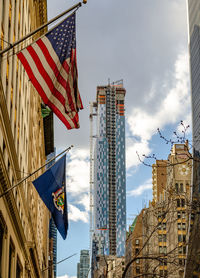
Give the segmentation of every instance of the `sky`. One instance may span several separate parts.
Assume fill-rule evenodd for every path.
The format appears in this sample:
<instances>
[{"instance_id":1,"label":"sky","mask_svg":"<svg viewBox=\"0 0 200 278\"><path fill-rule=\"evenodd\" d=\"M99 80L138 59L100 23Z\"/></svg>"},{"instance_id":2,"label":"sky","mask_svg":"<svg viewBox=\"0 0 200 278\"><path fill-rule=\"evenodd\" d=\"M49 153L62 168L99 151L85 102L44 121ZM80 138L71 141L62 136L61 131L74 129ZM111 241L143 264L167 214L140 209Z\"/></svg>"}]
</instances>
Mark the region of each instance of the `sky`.
<instances>
[{"instance_id":1,"label":"sky","mask_svg":"<svg viewBox=\"0 0 200 278\"><path fill-rule=\"evenodd\" d=\"M173 138L173 131L180 131L180 120L191 126L191 119L188 48L186 0L88 0L87 4L82 6L77 12L77 57L79 77L79 88L85 110L79 112L80 120L80 129L67 131L65 127L56 117L54 122L55 144L58 153L62 150L73 144L74 148L67 154L67 182L69 221L69 230L67 238L64 242L58 234L57 262L73 254L77 255L58 265L57 270L57 278L76 278L76 269L80 256L80 249L89 249L89 114L89 103L96 100L96 86L101 85L107 85L110 78L111 82L122 79L126 90L125 108L126 118L126 145L127 195L127 224L130 225L136 215L152 198L152 191L151 168L141 164L136 153L148 155L154 153L158 159L166 159L170 151L170 146L165 144L156 133L158 127L167 138ZM47 0L49 20L78 2L70 0Z\"/></svg>"}]
</instances>

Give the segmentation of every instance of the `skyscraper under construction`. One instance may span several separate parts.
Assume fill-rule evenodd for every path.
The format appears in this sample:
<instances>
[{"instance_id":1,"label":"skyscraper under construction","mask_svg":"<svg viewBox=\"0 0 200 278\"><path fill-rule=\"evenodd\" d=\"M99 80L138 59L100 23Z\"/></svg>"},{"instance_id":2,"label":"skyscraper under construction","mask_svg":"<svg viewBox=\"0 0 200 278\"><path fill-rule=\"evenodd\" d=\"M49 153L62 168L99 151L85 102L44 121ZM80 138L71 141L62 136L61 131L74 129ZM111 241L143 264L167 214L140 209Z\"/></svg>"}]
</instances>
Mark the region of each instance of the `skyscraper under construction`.
<instances>
[{"instance_id":1,"label":"skyscraper under construction","mask_svg":"<svg viewBox=\"0 0 200 278\"><path fill-rule=\"evenodd\" d=\"M92 166L90 170L94 172L91 175L91 207L92 213L91 222L92 220L91 229L94 238L92 239L96 241L97 250L97 254L124 256L125 248L126 224L126 185L125 162L125 125L124 106L125 90L121 81L116 84L105 86L97 86L97 93L96 102L91 104L91 111L90 118L92 123L94 116L96 119L96 135L91 130L91 160Z\"/></svg>"}]
</instances>

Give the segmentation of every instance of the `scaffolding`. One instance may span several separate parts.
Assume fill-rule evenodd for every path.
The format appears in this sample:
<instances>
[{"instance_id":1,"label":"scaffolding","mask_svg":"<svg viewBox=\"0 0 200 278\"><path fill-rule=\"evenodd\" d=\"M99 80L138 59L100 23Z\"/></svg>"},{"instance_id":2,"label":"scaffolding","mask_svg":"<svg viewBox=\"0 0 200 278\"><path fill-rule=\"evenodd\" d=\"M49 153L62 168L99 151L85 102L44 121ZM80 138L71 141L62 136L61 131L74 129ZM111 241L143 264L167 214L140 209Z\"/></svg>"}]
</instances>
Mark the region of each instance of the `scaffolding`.
<instances>
[{"instance_id":1,"label":"scaffolding","mask_svg":"<svg viewBox=\"0 0 200 278\"><path fill-rule=\"evenodd\" d=\"M106 133L108 141L108 151L109 155L108 172L109 196L109 245L110 255L116 255L116 92L115 87L108 86L106 90Z\"/></svg>"},{"instance_id":2,"label":"scaffolding","mask_svg":"<svg viewBox=\"0 0 200 278\"><path fill-rule=\"evenodd\" d=\"M90 253L92 249L92 239L94 231L94 221L95 223L94 216L95 218L94 209L94 195L93 197L94 191L94 150L93 141L95 137L93 133L93 117L96 116L96 113L94 113L94 107L96 107L96 103L94 102L90 102L90 117L89 115L90 121Z\"/></svg>"}]
</instances>

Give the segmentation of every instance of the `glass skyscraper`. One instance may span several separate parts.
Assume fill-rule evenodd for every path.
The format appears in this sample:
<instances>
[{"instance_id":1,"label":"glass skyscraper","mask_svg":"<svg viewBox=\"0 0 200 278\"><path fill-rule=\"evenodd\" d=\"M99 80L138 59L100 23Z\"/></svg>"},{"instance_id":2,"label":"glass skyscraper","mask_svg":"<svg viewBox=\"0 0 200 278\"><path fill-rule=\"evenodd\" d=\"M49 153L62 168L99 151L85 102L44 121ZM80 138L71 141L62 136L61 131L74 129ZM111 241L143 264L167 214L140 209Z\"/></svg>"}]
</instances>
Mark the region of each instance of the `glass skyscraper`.
<instances>
[{"instance_id":1,"label":"glass skyscraper","mask_svg":"<svg viewBox=\"0 0 200 278\"><path fill-rule=\"evenodd\" d=\"M200 154L200 0L187 0L188 8L189 37L190 66L191 88L192 112L192 118L193 140L193 155L195 159L193 161L192 193L192 205L191 226L189 242L188 247L188 252L186 264L185 277L190 278L190 277L194 278L199 277L200 273L200 219L199 209L200 193L200 166L199 162Z\"/></svg>"},{"instance_id":2,"label":"glass skyscraper","mask_svg":"<svg viewBox=\"0 0 200 278\"><path fill-rule=\"evenodd\" d=\"M90 266L89 263L90 263L89 250L81 250L80 255L80 261L77 265L77 278L87 278L88 276Z\"/></svg>"},{"instance_id":3,"label":"glass skyscraper","mask_svg":"<svg viewBox=\"0 0 200 278\"><path fill-rule=\"evenodd\" d=\"M93 202L94 206L93 213L94 232L93 239L95 239L97 246L99 245L98 253L108 255L124 256L125 250L126 224L126 189L125 156L125 125L124 106L125 90L122 83L117 85L99 86L97 88L97 96L96 101L93 105L97 119L96 128L97 129L94 150L94 179ZM99 237L99 243L97 241Z\"/></svg>"}]
</instances>

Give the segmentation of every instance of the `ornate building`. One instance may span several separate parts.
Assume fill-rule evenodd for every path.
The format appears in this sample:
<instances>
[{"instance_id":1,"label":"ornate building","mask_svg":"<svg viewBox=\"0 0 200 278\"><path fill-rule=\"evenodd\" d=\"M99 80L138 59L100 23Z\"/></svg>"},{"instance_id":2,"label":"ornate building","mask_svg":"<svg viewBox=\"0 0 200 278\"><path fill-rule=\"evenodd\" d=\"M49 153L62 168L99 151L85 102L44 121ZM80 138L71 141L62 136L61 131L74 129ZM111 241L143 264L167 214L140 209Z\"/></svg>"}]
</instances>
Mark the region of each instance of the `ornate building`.
<instances>
[{"instance_id":1,"label":"ornate building","mask_svg":"<svg viewBox=\"0 0 200 278\"><path fill-rule=\"evenodd\" d=\"M1 57L0 66L1 75L0 86L0 195L9 188L44 164L46 159L46 155L51 151L44 147L48 136L48 140L52 141L51 133L52 129L52 121L44 123L41 111L41 100L29 81L22 66L16 57L15 53L32 41L30 39L6 53ZM11 277L48 277L48 271L44 271L48 266L48 246L49 213L37 193L31 182L30 178L5 195L0 198L0 277L4 278ZM0 11L1 49L5 48L9 45L23 37L39 26L47 21L47 13L46 0L0 0ZM41 170L38 174L42 174Z\"/></svg>"},{"instance_id":2,"label":"ornate building","mask_svg":"<svg viewBox=\"0 0 200 278\"><path fill-rule=\"evenodd\" d=\"M188 141L184 144L174 144L168 157L168 160L158 160L152 166L153 200L149 203L149 207L142 210L140 217L130 228L126 243L126 265L134 259L127 272L125 277L135 277L138 275L152 277L182 278L184 275L184 271L186 260L186 252L188 244L188 240L187 236L189 231L189 227L193 224L193 219L189 221L189 217L192 210L191 203L191 181L192 157L188 150ZM137 241L138 247L136 245Z\"/></svg>"},{"instance_id":3,"label":"ornate building","mask_svg":"<svg viewBox=\"0 0 200 278\"><path fill-rule=\"evenodd\" d=\"M144 265L145 273L152 273L152 275L160 275L161 277L178 278L183 277L186 258L186 248L188 244L187 237L189 226L189 217L191 210L190 202L191 198L190 190L191 188L191 172L192 162L190 159L191 155L188 151L188 145L187 142L184 144L174 144L167 160L157 161L153 168L153 194L154 198L145 211L143 220L144 246L143 254L147 259L144 260ZM159 190L155 187L155 181L158 186Z\"/></svg>"}]
</instances>

